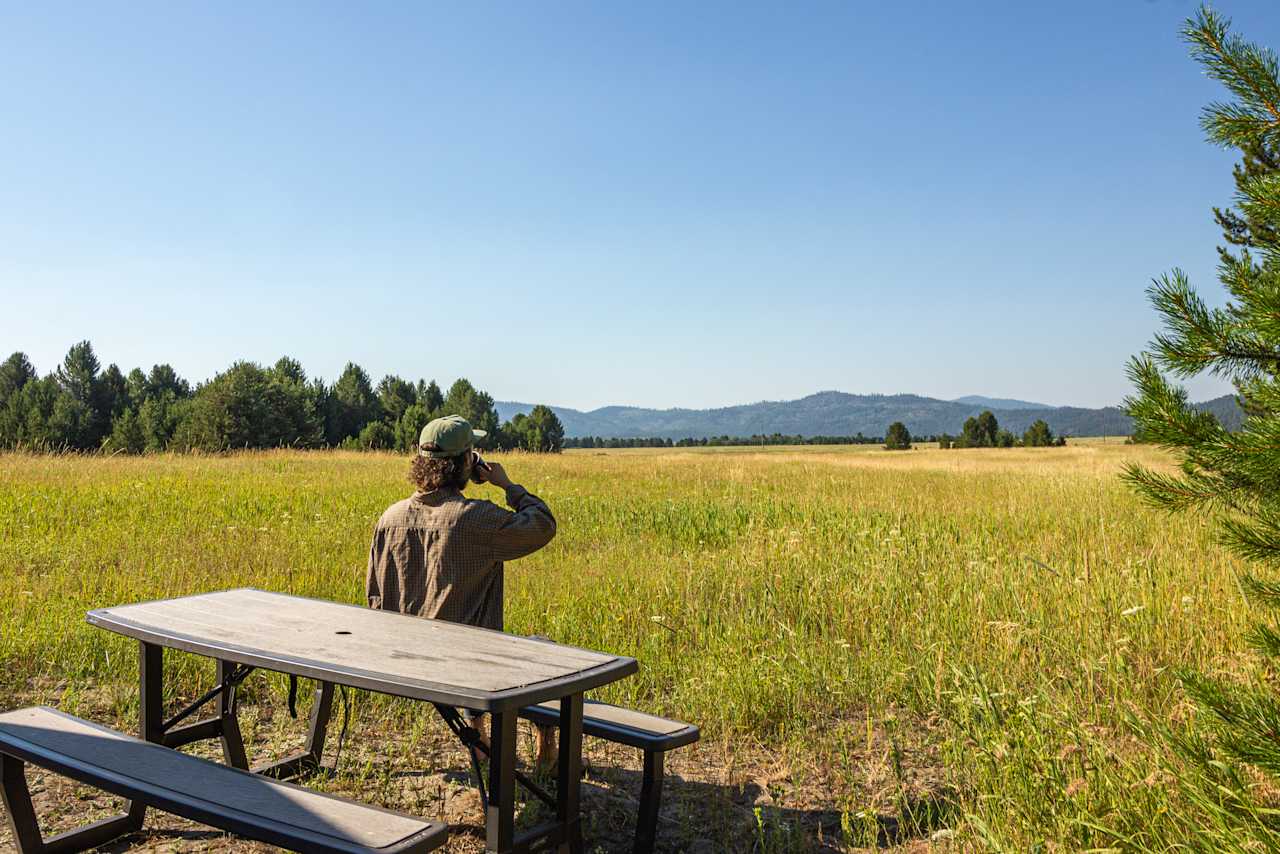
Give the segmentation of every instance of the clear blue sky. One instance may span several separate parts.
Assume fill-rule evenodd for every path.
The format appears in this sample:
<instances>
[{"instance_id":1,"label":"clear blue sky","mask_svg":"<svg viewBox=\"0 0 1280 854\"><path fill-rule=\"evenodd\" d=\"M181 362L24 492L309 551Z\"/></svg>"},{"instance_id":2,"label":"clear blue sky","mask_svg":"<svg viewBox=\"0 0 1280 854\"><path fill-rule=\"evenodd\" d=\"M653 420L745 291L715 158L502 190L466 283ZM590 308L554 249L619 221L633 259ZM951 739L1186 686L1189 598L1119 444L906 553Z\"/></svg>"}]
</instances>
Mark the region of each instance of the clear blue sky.
<instances>
[{"instance_id":1,"label":"clear blue sky","mask_svg":"<svg viewBox=\"0 0 1280 854\"><path fill-rule=\"evenodd\" d=\"M1232 156L1203 143L1198 110L1221 93L1189 59L1177 33L1194 2L1042 2L994 3L174 3L17 3L0 6L0 351L25 350L44 373L79 339L91 339L102 360L128 368L165 361L199 381L241 358L268 363L287 353L330 381L352 359L374 376L468 378L497 397L588 408L609 403L697 407L803 396L818 389L953 396L976 393L1082 405L1114 404L1129 390L1122 367L1157 328L1143 292L1150 278L1179 265L1217 302L1212 205L1230 202ZM1246 37L1280 48L1280 10L1273 1L1219 3ZM1199 382L1192 397L1222 393L1221 383Z\"/></svg>"}]
</instances>

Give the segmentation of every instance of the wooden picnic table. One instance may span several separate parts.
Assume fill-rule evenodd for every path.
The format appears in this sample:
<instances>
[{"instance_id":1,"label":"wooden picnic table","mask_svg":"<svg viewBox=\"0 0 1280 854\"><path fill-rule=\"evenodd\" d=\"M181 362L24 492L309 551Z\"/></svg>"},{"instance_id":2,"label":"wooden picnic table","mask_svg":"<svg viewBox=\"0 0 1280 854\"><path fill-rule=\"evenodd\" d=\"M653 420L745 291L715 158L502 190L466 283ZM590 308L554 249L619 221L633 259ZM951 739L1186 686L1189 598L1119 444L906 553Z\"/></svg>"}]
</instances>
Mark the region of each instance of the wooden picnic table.
<instances>
[{"instance_id":1,"label":"wooden picnic table","mask_svg":"<svg viewBox=\"0 0 1280 854\"><path fill-rule=\"evenodd\" d=\"M306 752L258 770L277 776L295 775L306 763L319 764L335 683L431 703L492 713L486 817L487 851L522 851L549 841L563 852L582 851L580 797L583 692L620 679L637 671L636 660L460 624L251 589L239 589L94 610L87 614L89 623L140 641L140 735L145 740L174 747L209 738L220 738L227 764L248 767L235 712L234 686L254 667L317 680L321 683L313 708ZM560 703L559 752L554 820L516 836L514 828L516 720L521 707L556 699ZM180 726L182 714L165 721L163 703L163 650L170 647L217 660L219 711L215 716Z\"/></svg>"}]
</instances>

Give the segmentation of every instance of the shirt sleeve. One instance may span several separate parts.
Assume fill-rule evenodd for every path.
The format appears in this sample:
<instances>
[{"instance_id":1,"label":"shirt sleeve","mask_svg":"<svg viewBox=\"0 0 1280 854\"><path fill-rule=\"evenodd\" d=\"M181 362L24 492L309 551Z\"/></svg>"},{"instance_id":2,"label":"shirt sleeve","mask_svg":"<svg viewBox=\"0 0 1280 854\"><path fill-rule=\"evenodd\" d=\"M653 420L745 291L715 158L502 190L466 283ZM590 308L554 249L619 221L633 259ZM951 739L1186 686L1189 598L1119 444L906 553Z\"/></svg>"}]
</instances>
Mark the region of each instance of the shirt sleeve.
<instances>
[{"instance_id":1,"label":"shirt sleeve","mask_svg":"<svg viewBox=\"0 0 1280 854\"><path fill-rule=\"evenodd\" d=\"M506 503L515 511L506 515L494 532L492 543L495 559L500 561L513 560L527 555L543 547L552 540L556 532L556 522L547 504L520 486L513 484L506 492Z\"/></svg>"},{"instance_id":2,"label":"shirt sleeve","mask_svg":"<svg viewBox=\"0 0 1280 854\"><path fill-rule=\"evenodd\" d=\"M366 578L366 597L368 606L372 608L381 608L384 594L384 587L385 565L383 559L385 552L384 533L380 526L374 529L371 541Z\"/></svg>"}]
</instances>

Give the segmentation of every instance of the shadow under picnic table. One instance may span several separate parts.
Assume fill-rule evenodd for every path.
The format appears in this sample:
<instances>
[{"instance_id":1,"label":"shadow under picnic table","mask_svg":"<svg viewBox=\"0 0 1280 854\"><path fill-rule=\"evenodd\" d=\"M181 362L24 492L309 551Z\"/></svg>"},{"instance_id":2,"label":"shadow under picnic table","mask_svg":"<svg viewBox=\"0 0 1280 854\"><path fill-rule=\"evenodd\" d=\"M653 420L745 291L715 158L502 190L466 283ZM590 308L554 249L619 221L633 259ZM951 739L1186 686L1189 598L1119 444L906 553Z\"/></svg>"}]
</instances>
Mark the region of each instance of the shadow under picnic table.
<instances>
[{"instance_id":1,"label":"shadow under picnic table","mask_svg":"<svg viewBox=\"0 0 1280 854\"><path fill-rule=\"evenodd\" d=\"M902 799L898 816L880 813L851 821L837 809L818 807L806 808L776 804L763 787L753 782L737 785L710 783L667 773L655 844L656 852L712 852L754 850L834 852L867 847L889 848L916 839L928 839L934 832L947 828L957 816L949 792L945 790ZM632 854L642 775L640 770L588 761L588 772L583 781L584 831L588 850L602 854ZM455 817L450 833L483 839L483 816L478 812L473 815ZM531 799L524 802L516 818L519 825L534 825L544 816L542 805ZM442 778L462 787L472 784L468 769L460 767L445 771ZM431 773L405 770L395 776L413 778Z\"/></svg>"}]
</instances>

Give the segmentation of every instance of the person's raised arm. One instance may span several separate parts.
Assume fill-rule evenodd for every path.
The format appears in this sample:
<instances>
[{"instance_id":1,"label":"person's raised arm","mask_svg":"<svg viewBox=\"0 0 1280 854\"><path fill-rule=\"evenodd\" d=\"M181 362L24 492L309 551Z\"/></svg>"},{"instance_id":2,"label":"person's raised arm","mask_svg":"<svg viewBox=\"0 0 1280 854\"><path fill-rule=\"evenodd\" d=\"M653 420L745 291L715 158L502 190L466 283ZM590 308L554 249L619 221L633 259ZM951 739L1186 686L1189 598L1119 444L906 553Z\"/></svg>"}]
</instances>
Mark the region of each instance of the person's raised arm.
<instances>
[{"instance_id":1,"label":"person's raised arm","mask_svg":"<svg viewBox=\"0 0 1280 854\"><path fill-rule=\"evenodd\" d=\"M487 469L483 474L483 482L489 483L504 490L507 503L513 511L494 532L493 544L496 560L512 560L529 554L548 544L556 532L556 522L548 506L542 500L511 480L500 463L486 461Z\"/></svg>"}]
</instances>

